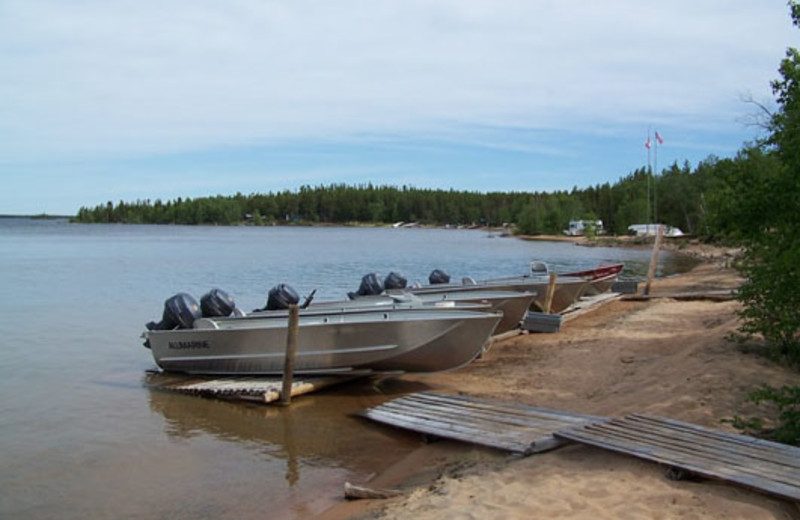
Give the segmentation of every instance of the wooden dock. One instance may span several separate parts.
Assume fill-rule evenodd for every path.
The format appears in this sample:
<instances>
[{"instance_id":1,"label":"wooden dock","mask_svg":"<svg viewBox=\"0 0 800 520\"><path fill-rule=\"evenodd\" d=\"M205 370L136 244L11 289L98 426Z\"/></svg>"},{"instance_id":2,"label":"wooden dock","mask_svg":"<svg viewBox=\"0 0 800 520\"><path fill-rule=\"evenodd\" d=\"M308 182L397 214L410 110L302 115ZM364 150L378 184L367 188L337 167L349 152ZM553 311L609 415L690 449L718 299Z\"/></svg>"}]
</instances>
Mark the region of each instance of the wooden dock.
<instances>
[{"instance_id":1,"label":"wooden dock","mask_svg":"<svg viewBox=\"0 0 800 520\"><path fill-rule=\"evenodd\" d=\"M206 377L158 372L152 372L147 375L146 386L162 390L206 397L262 403L266 404L273 403L281 399L281 393L283 382L281 376L273 376ZM315 377L294 378L291 388L291 397L297 396L320 390L327 387L352 380L358 376L319 376Z\"/></svg>"},{"instance_id":2,"label":"wooden dock","mask_svg":"<svg viewBox=\"0 0 800 520\"><path fill-rule=\"evenodd\" d=\"M622 299L626 301L645 301L657 299L673 299L683 301L695 301L699 300L722 301L727 301L735 299L737 294L736 290L723 289L719 290L694 291L648 294L631 294L623 296Z\"/></svg>"},{"instance_id":3,"label":"wooden dock","mask_svg":"<svg viewBox=\"0 0 800 520\"><path fill-rule=\"evenodd\" d=\"M597 295L587 297L583 297L563 312L563 318L565 322L594 311L603 305L621 298L623 296L619 293L609 292L605 292Z\"/></svg>"},{"instance_id":4,"label":"wooden dock","mask_svg":"<svg viewBox=\"0 0 800 520\"><path fill-rule=\"evenodd\" d=\"M421 392L398 398L358 413L366 418L394 426L426 434L505 450L526 455L553 449L566 442L554 437L553 433L558 430L590 422L604 421L604 418L472 397L428 392Z\"/></svg>"},{"instance_id":5,"label":"wooden dock","mask_svg":"<svg viewBox=\"0 0 800 520\"><path fill-rule=\"evenodd\" d=\"M587 424L562 430L555 433L556 438L578 442L642 458L675 467L703 477L728 481L795 501L800 501L800 448L745 436L728 433L668 419L636 414L602 423Z\"/></svg>"}]
</instances>

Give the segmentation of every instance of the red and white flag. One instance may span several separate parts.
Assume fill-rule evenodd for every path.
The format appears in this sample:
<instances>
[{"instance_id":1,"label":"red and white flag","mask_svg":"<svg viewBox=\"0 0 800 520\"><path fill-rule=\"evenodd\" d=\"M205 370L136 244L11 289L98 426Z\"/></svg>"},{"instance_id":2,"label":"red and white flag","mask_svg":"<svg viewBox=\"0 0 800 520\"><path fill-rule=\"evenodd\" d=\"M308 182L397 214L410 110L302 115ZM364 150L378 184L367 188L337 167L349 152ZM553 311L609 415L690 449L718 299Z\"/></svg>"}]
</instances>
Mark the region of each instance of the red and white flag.
<instances>
[{"instance_id":1,"label":"red and white flag","mask_svg":"<svg viewBox=\"0 0 800 520\"><path fill-rule=\"evenodd\" d=\"M645 147L648 149L652 148L651 147L651 141L649 135L645 143Z\"/></svg>"},{"instance_id":2,"label":"red and white flag","mask_svg":"<svg viewBox=\"0 0 800 520\"><path fill-rule=\"evenodd\" d=\"M663 140L662 138L656 130L655 135L655 137L658 143L659 144L663 144Z\"/></svg>"}]
</instances>

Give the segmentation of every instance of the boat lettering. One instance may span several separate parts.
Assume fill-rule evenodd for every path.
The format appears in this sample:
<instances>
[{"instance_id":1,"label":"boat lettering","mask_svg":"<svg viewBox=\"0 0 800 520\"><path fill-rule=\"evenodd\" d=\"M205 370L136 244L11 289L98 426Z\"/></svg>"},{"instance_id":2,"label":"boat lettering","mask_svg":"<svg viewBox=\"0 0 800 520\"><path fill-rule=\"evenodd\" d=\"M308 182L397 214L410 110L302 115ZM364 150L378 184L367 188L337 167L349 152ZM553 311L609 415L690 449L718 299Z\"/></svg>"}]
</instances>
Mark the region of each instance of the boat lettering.
<instances>
[{"instance_id":1,"label":"boat lettering","mask_svg":"<svg viewBox=\"0 0 800 520\"><path fill-rule=\"evenodd\" d=\"M191 341L172 341L168 342L168 349L207 349L212 348L207 340L193 340Z\"/></svg>"}]
</instances>

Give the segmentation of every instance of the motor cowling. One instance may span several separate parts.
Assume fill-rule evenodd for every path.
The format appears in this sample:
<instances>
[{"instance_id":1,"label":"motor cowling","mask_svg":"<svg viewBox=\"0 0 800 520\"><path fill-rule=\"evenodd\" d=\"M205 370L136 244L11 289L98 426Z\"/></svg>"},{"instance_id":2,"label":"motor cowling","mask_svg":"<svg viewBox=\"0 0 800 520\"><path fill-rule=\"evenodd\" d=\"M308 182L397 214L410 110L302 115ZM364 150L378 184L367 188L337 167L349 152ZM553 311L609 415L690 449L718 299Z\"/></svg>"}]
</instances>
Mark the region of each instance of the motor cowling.
<instances>
[{"instance_id":1,"label":"motor cowling","mask_svg":"<svg viewBox=\"0 0 800 520\"><path fill-rule=\"evenodd\" d=\"M385 289L383 282L378 277L376 273L370 273L362 277L361 283L358 290L357 295L361 296L380 295Z\"/></svg>"},{"instance_id":2,"label":"motor cowling","mask_svg":"<svg viewBox=\"0 0 800 520\"><path fill-rule=\"evenodd\" d=\"M297 292L292 287L287 284L281 283L272 288L268 293L267 305L266 305L265 310L284 310L288 309L290 305L294 305L298 304L300 298Z\"/></svg>"},{"instance_id":3,"label":"motor cowling","mask_svg":"<svg viewBox=\"0 0 800 520\"><path fill-rule=\"evenodd\" d=\"M407 279L401 275L395 272L390 272L386 277L384 281L384 286L386 290L395 289L405 289L407 286Z\"/></svg>"},{"instance_id":4,"label":"motor cowling","mask_svg":"<svg viewBox=\"0 0 800 520\"><path fill-rule=\"evenodd\" d=\"M188 329L192 328L194 321L202 316L200 306L194 297L186 293L179 293L165 300L162 318L161 322L150 322L146 324L147 330L162 330L183 329Z\"/></svg>"},{"instance_id":5,"label":"motor cowling","mask_svg":"<svg viewBox=\"0 0 800 520\"><path fill-rule=\"evenodd\" d=\"M434 269L429 276L429 284L445 284L450 282L450 276L445 271L438 269Z\"/></svg>"},{"instance_id":6,"label":"motor cowling","mask_svg":"<svg viewBox=\"0 0 800 520\"><path fill-rule=\"evenodd\" d=\"M233 298L226 291L216 288L214 288L201 297L200 304L203 317L227 317L234 313L236 306Z\"/></svg>"}]
</instances>

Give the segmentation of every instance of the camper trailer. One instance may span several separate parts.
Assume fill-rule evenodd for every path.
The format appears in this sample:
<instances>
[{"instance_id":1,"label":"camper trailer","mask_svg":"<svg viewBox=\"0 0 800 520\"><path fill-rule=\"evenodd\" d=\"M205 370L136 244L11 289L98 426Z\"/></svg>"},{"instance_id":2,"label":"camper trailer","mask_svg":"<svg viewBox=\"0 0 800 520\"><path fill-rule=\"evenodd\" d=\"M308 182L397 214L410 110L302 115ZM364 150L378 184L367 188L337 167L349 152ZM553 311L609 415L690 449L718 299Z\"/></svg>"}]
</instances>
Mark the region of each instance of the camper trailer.
<instances>
[{"instance_id":1,"label":"camper trailer","mask_svg":"<svg viewBox=\"0 0 800 520\"><path fill-rule=\"evenodd\" d=\"M628 226L628 234L632 236L656 236L659 224L636 224ZM663 237L677 237L685 235L679 228L663 225Z\"/></svg>"}]
</instances>

